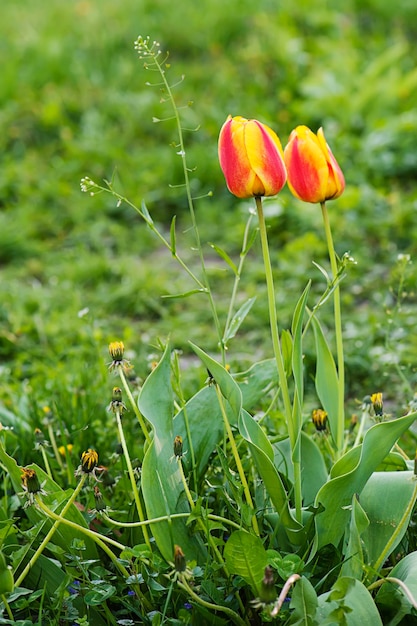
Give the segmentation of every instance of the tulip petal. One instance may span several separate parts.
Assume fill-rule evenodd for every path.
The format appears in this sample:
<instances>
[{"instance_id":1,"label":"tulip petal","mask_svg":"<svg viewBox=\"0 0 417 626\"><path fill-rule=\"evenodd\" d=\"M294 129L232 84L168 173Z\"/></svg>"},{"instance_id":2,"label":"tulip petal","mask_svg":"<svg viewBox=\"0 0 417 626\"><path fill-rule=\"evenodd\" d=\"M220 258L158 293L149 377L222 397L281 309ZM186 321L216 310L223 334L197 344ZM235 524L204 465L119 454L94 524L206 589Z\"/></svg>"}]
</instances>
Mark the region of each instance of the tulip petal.
<instances>
[{"instance_id":1,"label":"tulip petal","mask_svg":"<svg viewBox=\"0 0 417 626\"><path fill-rule=\"evenodd\" d=\"M222 128L220 132L219 141L219 159L229 191L236 196L240 198L246 198L254 196L252 190L255 182L256 175L251 166L247 153L245 145L245 124L248 121L241 117L232 118L229 116Z\"/></svg>"},{"instance_id":2,"label":"tulip petal","mask_svg":"<svg viewBox=\"0 0 417 626\"><path fill-rule=\"evenodd\" d=\"M289 142L284 151L284 158L288 173L288 185L295 196L304 201L315 203L323 201L326 194L328 178L328 168L326 159L319 142L316 136L306 126L298 126L291 134Z\"/></svg>"},{"instance_id":3,"label":"tulip petal","mask_svg":"<svg viewBox=\"0 0 417 626\"><path fill-rule=\"evenodd\" d=\"M324 153L325 153L329 171L329 175L326 195L326 199L334 199L338 197L343 193L345 186L345 181L343 173L325 139L323 129L321 128L317 131L317 136Z\"/></svg>"},{"instance_id":4,"label":"tulip petal","mask_svg":"<svg viewBox=\"0 0 417 626\"><path fill-rule=\"evenodd\" d=\"M245 144L251 167L256 174L257 178L253 191L253 195L264 195L268 196L275 195L281 190L286 181L286 173L282 148L278 137L270 128L254 120L250 120L245 127Z\"/></svg>"}]
</instances>

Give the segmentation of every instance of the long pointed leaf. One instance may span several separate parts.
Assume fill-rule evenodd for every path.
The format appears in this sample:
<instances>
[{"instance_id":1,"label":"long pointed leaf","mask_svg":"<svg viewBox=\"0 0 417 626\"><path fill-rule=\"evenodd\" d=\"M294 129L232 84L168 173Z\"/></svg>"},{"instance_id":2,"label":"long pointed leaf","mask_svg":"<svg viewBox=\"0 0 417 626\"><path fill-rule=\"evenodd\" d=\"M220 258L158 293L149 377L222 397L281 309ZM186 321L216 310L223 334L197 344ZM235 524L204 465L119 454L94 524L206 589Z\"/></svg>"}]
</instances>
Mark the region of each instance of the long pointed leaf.
<instances>
[{"instance_id":1,"label":"long pointed leaf","mask_svg":"<svg viewBox=\"0 0 417 626\"><path fill-rule=\"evenodd\" d=\"M173 431L173 397L170 378L170 351L167 345L162 359L144 383L139 399L139 407L142 413L153 426L154 439L146 452L142 468L142 490L146 508L149 519L179 512L189 512L189 506L184 497L180 471L173 455L173 444L175 435ZM180 545L187 558L202 561L205 557L205 551L197 536L191 537L183 519L176 519L151 525L151 529L160 551L167 561L173 561L174 544Z\"/></svg>"}]
</instances>

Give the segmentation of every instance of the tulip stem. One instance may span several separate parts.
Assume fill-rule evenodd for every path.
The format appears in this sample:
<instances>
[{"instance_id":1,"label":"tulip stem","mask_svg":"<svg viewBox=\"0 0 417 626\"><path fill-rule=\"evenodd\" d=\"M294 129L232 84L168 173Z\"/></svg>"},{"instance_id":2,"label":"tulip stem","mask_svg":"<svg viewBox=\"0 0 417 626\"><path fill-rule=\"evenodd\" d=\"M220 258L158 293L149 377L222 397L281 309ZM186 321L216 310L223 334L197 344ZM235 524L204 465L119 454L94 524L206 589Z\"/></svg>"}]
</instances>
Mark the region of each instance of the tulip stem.
<instances>
[{"instance_id":1,"label":"tulip stem","mask_svg":"<svg viewBox=\"0 0 417 626\"><path fill-rule=\"evenodd\" d=\"M335 329L338 376L338 414L336 438L336 458L341 457L343 450L344 426L345 419L344 412L344 389L345 385L343 341L341 315L340 292L339 284L336 284L334 291L334 315ZM321 206L326 237L333 281L337 280L338 267L327 209L325 202L321 202Z\"/></svg>"},{"instance_id":2,"label":"tulip stem","mask_svg":"<svg viewBox=\"0 0 417 626\"><path fill-rule=\"evenodd\" d=\"M281 346L279 336L274 287L265 220L264 217L261 197L257 196L255 198L258 215L261 242L265 271L271 332L274 353L278 371L279 381L283 402L291 447L293 454L297 447L299 449L293 459L294 479L294 494L296 519L301 522L302 495L301 490L301 465L299 439L300 434L293 419L291 403Z\"/></svg>"}]
</instances>

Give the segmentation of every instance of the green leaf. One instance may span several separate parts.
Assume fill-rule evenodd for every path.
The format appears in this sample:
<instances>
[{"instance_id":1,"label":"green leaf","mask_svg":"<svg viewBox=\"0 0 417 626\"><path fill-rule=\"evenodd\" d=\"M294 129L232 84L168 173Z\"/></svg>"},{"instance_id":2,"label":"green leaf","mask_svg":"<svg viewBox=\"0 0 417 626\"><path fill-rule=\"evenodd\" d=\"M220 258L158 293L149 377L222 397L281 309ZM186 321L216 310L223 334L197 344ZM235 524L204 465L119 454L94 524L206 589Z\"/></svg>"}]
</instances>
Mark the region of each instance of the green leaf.
<instances>
[{"instance_id":1,"label":"green leaf","mask_svg":"<svg viewBox=\"0 0 417 626\"><path fill-rule=\"evenodd\" d=\"M236 277L237 275L238 277L238 269L235 264L226 252L221 248L217 245L213 243L208 244L214 249L217 253L229 266L232 270Z\"/></svg>"},{"instance_id":2,"label":"green leaf","mask_svg":"<svg viewBox=\"0 0 417 626\"><path fill-rule=\"evenodd\" d=\"M303 403L304 388L303 387L303 359L302 336L302 327L306 304L310 289L311 282L309 282L306 287L295 308L292 323L293 349L292 350L292 371L293 371L295 387L297 391L297 395L300 405Z\"/></svg>"},{"instance_id":3,"label":"green leaf","mask_svg":"<svg viewBox=\"0 0 417 626\"><path fill-rule=\"evenodd\" d=\"M323 457L316 443L306 433L301 432L300 442L301 448L301 484L303 503L305 507L313 504L319 489L328 481L328 474ZM274 452L274 462L279 472L287 477L289 481L294 482L293 465L291 461L291 449L289 437L273 444Z\"/></svg>"},{"instance_id":4,"label":"green leaf","mask_svg":"<svg viewBox=\"0 0 417 626\"><path fill-rule=\"evenodd\" d=\"M295 585L292 595L290 606L293 612L289 623L293 626L313 626L318 623L314 619L318 604L317 594L308 579L303 576Z\"/></svg>"},{"instance_id":5,"label":"green leaf","mask_svg":"<svg viewBox=\"0 0 417 626\"><path fill-rule=\"evenodd\" d=\"M87 592L84 596L84 600L87 605L91 606L95 606L100 605L116 593L116 589L113 585L103 582L101 582L99 587Z\"/></svg>"},{"instance_id":6,"label":"green leaf","mask_svg":"<svg viewBox=\"0 0 417 626\"><path fill-rule=\"evenodd\" d=\"M261 361L254 364L246 371L232 375L239 386L242 396L242 404L245 409L249 411L262 400L271 389L277 384L278 379L277 366L274 358Z\"/></svg>"},{"instance_id":7,"label":"green leaf","mask_svg":"<svg viewBox=\"0 0 417 626\"><path fill-rule=\"evenodd\" d=\"M356 579L344 576L338 579L333 586L331 591L321 595L318 599L319 604L316 616L316 623L333 625L346 624L346 626L383 626L380 615L371 595L364 585Z\"/></svg>"},{"instance_id":8,"label":"green leaf","mask_svg":"<svg viewBox=\"0 0 417 626\"><path fill-rule=\"evenodd\" d=\"M183 448L187 453L182 460L187 471L191 471L191 455L187 452L190 448L185 420L187 419L192 440L196 464L196 472L199 479L207 468L208 461L214 450L224 437L224 422L214 387L209 385L205 387L195 394L177 414L174 418L174 434L183 437ZM251 368L244 372L232 376L241 391L243 407L248 410L260 401L277 382L277 371L275 359L269 359L254 364ZM228 417L231 424L237 424L237 417L226 404Z\"/></svg>"},{"instance_id":9,"label":"green leaf","mask_svg":"<svg viewBox=\"0 0 417 626\"><path fill-rule=\"evenodd\" d=\"M389 626L396 626L401 623L403 618L407 615L415 615L415 611L410 600L401 588L394 582L385 582L378 592L376 598L376 603L384 613L392 617ZM412 552L399 561L389 573L389 577L397 579L403 582L414 599L417 599L417 552Z\"/></svg>"},{"instance_id":10,"label":"green leaf","mask_svg":"<svg viewBox=\"0 0 417 626\"><path fill-rule=\"evenodd\" d=\"M251 587L255 596L259 596L261 591L261 583L264 576L265 568L268 563L267 553L264 548L261 539L245 531L241 530L232 533L227 542L224 551L224 555L227 568L231 574L235 574L241 576Z\"/></svg>"},{"instance_id":11,"label":"green leaf","mask_svg":"<svg viewBox=\"0 0 417 626\"><path fill-rule=\"evenodd\" d=\"M416 480L413 472L405 471L399 472L377 472L372 475L361 493L360 501L369 519L370 525L362 537L368 556L368 562L373 566L382 559L379 568L398 545L402 539L407 530L416 497ZM389 544L389 551L385 550Z\"/></svg>"},{"instance_id":12,"label":"green leaf","mask_svg":"<svg viewBox=\"0 0 417 626\"><path fill-rule=\"evenodd\" d=\"M272 446L261 427L246 411L242 410L239 422L239 430L242 437L247 441L258 472L262 479L266 490L276 510L279 515L288 537L295 544L299 544L303 539L302 527L292 515L289 507L288 496L279 474L274 464L274 454Z\"/></svg>"},{"instance_id":13,"label":"green leaf","mask_svg":"<svg viewBox=\"0 0 417 626\"><path fill-rule=\"evenodd\" d=\"M189 512L189 506L183 494L184 490L177 462L173 455L174 434L173 429L173 397L170 378L170 351L168 345L160 362L147 379L142 388L138 403L141 412L152 425L154 438L145 455L142 468L142 488L148 519L180 512ZM168 561L173 561L174 544L179 544L188 560L194 559L200 562L205 558L205 551L202 543L197 536L191 537L187 529L184 519L176 519L151 525L151 531L164 558Z\"/></svg>"},{"instance_id":14,"label":"green leaf","mask_svg":"<svg viewBox=\"0 0 417 626\"><path fill-rule=\"evenodd\" d=\"M316 549L328 544L332 544L337 547L342 538L351 513L350 508L352 498L355 493L360 495L367 482L372 474L387 455L399 437L409 428L416 418L417 411L401 418L377 424L370 428L365 435L362 446L358 447L360 451L353 454L345 455L355 459L356 465L348 464L348 471L331 478L320 490L316 499L316 506L322 505L325 509L315 517L316 530L315 543ZM341 469L343 458L338 464Z\"/></svg>"},{"instance_id":15,"label":"green leaf","mask_svg":"<svg viewBox=\"0 0 417 626\"><path fill-rule=\"evenodd\" d=\"M176 255L176 230L175 232L176 224L176 216L174 215L171 222L170 233L171 250L171 254L174 256Z\"/></svg>"},{"instance_id":16,"label":"green leaf","mask_svg":"<svg viewBox=\"0 0 417 626\"><path fill-rule=\"evenodd\" d=\"M234 419L232 423L237 421L242 404L242 394L236 382L226 369L197 346L191 342L190 343L191 347L204 364L219 387L224 398L227 399L234 415Z\"/></svg>"},{"instance_id":17,"label":"green leaf","mask_svg":"<svg viewBox=\"0 0 417 626\"><path fill-rule=\"evenodd\" d=\"M345 560L340 571L342 576L349 576L361 580L363 575L365 563L363 549L363 543L361 537L369 525L369 520L364 510L359 502L357 495L355 494L352 499L352 513L349 526L346 532L347 538L347 548L345 552Z\"/></svg>"},{"instance_id":18,"label":"green leaf","mask_svg":"<svg viewBox=\"0 0 417 626\"><path fill-rule=\"evenodd\" d=\"M281 345L283 357L285 372L288 378L292 372L292 358L293 345L292 336L290 330L284 329L281 334ZM274 359L275 367L276 369L276 362Z\"/></svg>"},{"instance_id":19,"label":"green leaf","mask_svg":"<svg viewBox=\"0 0 417 626\"><path fill-rule=\"evenodd\" d=\"M338 377L335 362L322 329L317 319L314 315L311 319L313 326L315 338L317 359L315 383L317 393L323 408L328 414L329 427L334 441L338 441L338 424L339 400Z\"/></svg>"},{"instance_id":20,"label":"green leaf","mask_svg":"<svg viewBox=\"0 0 417 626\"><path fill-rule=\"evenodd\" d=\"M224 343L226 344L235 336L244 320L252 307L257 297L252 297L243 304L234 315L228 327L225 332L223 339Z\"/></svg>"}]
</instances>

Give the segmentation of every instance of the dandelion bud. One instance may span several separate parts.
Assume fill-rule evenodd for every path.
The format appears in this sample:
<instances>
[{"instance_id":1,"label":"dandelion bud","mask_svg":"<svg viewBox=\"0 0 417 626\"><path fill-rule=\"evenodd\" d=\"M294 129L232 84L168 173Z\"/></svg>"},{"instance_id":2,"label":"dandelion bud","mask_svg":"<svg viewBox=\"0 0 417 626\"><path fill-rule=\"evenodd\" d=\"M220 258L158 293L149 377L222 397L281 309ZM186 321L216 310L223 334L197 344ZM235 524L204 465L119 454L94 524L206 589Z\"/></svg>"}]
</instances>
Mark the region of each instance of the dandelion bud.
<instances>
[{"instance_id":1,"label":"dandelion bud","mask_svg":"<svg viewBox=\"0 0 417 626\"><path fill-rule=\"evenodd\" d=\"M83 452L81 456L81 465L83 473L91 473L97 467L98 461L98 454L94 449L89 448L88 450Z\"/></svg>"},{"instance_id":2,"label":"dandelion bud","mask_svg":"<svg viewBox=\"0 0 417 626\"><path fill-rule=\"evenodd\" d=\"M259 598L262 603L269 604L275 601L277 595L275 590L273 570L270 566L266 566L264 572L264 578L262 579L261 586L260 594Z\"/></svg>"},{"instance_id":3,"label":"dandelion bud","mask_svg":"<svg viewBox=\"0 0 417 626\"><path fill-rule=\"evenodd\" d=\"M37 476L36 471L30 468L22 468L22 472L21 477L23 487L25 491L29 494L35 494L41 492L41 487Z\"/></svg>"},{"instance_id":4,"label":"dandelion bud","mask_svg":"<svg viewBox=\"0 0 417 626\"><path fill-rule=\"evenodd\" d=\"M175 570L178 572L184 572L186 569L186 559L184 554L180 546L176 545L174 547L174 560Z\"/></svg>"},{"instance_id":5,"label":"dandelion bud","mask_svg":"<svg viewBox=\"0 0 417 626\"><path fill-rule=\"evenodd\" d=\"M327 426L327 416L328 418L327 412L322 409L315 409L312 413L312 419L313 423L318 431L325 431Z\"/></svg>"},{"instance_id":6,"label":"dandelion bud","mask_svg":"<svg viewBox=\"0 0 417 626\"><path fill-rule=\"evenodd\" d=\"M109 351L110 355L114 362L115 361L122 361L124 353L124 346L123 342L119 341L114 341L116 342L111 342L109 345Z\"/></svg>"},{"instance_id":7,"label":"dandelion bud","mask_svg":"<svg viewBox=\"0 0 417 626\"><path fill-rule=\"evenodd\" d=\"M382 416L383 414L383 395L380 391L371 395L371 400L375 415L378 416Z\"/></svg>"},{"instance_id":8,"label":"dandelion bud","mask_svg":"<svg viewBox=\"0 0 417 626\"><path fill-rule=\"evenodd\" d=\"M104 503L103 496L98 486L94 486L94 492L95 508L97 512L101 512L105 510L106 508L106 504Z\"/></svg>"},{"instance_id":9,"label":"dandelion bud","mask_svg":"<svg viewBox=\"0 0 417 626\"><path fill-rule=\"evenodd\" d=\"M118 387L114 387L112 391L112 400L106 410L111 411L114 413L119 413L117 414L122 415L123 411L128 410L122 400L122 390Z\"/></svg>"},{"instance_id":10,"label":"dandelion bud","mask_svg":"<svg viewBox=\"0 0 417 626\"><path fill-rule=\"evenodd\" d=\"M183 454L183 442L181 436L177 435L174 440L174 456L177 458L181 458Z\"/></svg>"}]
</instances>

